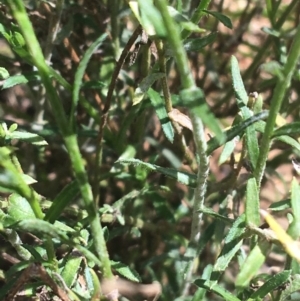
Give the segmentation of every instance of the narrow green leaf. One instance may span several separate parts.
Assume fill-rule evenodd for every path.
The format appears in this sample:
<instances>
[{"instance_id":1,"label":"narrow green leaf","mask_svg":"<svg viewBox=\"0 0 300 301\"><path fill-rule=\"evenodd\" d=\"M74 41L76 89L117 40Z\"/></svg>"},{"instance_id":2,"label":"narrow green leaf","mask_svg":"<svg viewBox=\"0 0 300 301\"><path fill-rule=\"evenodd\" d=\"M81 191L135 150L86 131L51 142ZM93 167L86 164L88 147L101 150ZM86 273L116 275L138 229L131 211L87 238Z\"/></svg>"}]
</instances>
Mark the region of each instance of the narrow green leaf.
<instances>
[{"instance_id":1,"label":"narrow green leaf","mask_svg":"<svg viewBox=\"0 0 300 301\"><path fill-rule=\"evenodd\" d=\"M150 88L147 93L154 108L162 126L163 131L167 138L172 144L174 140L174 132L173 127L170 121L162 99L158 93L152 89Z\"/></svg>"},{"instance_id":2,"label":"narrow green leaf","mask_svg":"<svg viewBox=\"0 0 300 301\"><path fill-rule=\"evenodd\" d=\"M226 162L229 157L230 159L231 154L233 153L237 142L238 142L239 138L238 136L232 140L225 143L224 147L218 161L218 164L221 165L225 162Z\"/></svg>"},{"instance_id":3,"label":"narrow green leaf","mask_svg":"<svg viewBox=\"0 0 300 301\"><path fill-rule=\"evenodd\" d=\"M258 141L256 134L255 128L253 125L246 128L246 134L245 132L246 138L246 145L248 154L252 167L253 171L255 169L257 162L259 154L259 150Z\"/></svg>"},{"instance_id":4,"label":"narrow green leaf","mask_svg":"<svg viewBox=\"0 0 300 301\"><path fill-rule=\"evenodd\" d=\"M231 71L233 83L235 93L237 102L242 114L244 120L250 118L253 114L247 106L248 100L248 96L243 83L239 68L238 62L236 58L232 55L231 62ZM248 155L253 169L254 171L258 159L259 151L258 143L255 128L254 126L250 126L246 128L246 143Z\"/></svg>"},{"instance_id":5,"label":"narrow green leaf","mask_svg":"<svg viewBox=\"0 0 300 301\"><path fill-rule=\"evenodd\" d=\"M190 32L202 33L205 32L205 29L199 27L199 26L192 22L188 21L186 22L180 22L181 28Z\"/></svg>"},{"instance_id":6,"label":"narrow green leaf","mask_svg":"<svg viewBox=\"0 0 300 301\"><path fill-rule=\"evenodd\" d=\"M65 263L62 270L61 275L64 281L68 288L71 288L75 281L78 277L78 274L81 263L83 259L82 255L76 250L74 250L69 254L68 254L67 258L63 258Z\"/></svg>"},{"instance_id":7,"label":"narrow green leaf","mask_svg":"<svg viewBox=\"0 0 300 301\"><path fill-rule=\"evenodd\" d=\"M192 39L187 39L184 43L184 47L187 52L193 51L197 52L204 48L206 46L214 42L218 34L216 33L212 33L208 35L203 37Z\"/></svg>"},{"instance_id":8,"label":"narrow green leaf","mask_svg":"<svg viewBox=\"0 0 300 301\"><path fill-rule=\"evenodd\" d=\"M30 218L32 219L24 219L20 221L16 224L13 227L19 230L25 231L33 234L42 235L46 237L49 237L61 239L64 241L68 241L68 237L64 231L59 230L53 225L48 222L38 219Z\"/></svg>"},{"instance_id":9,"label":"narrow green leaf","mask_svg":"<svg viewBox=\"0 0 300 301\"><path fill-rule=\"evenodd\" d=\"M258 122L254 124L255 130L260 133L264 133L266 124L266 122L261 120L259 121Z\"/></svg>"},{"instance_id":10,"label":"narrow green leaf","mask_svg":"<svg viewBox=\"0 0 300 301\"><path fill-rule=\"evenodd\" d=\"M280 301L290 300L290 298L288 298L291 294L300 290L300 275L298 274L296 274L290 279L289 284L286 289L282 292L281 296Z\"/></svg>"},{"instance_id":11,"label":"narrow green leaf","mask_svg":"<svg viewBox=\"0 0 300 301\"><path fill-rule=\"evenodd\" d=\"M178 181L179 182L188 186L195 187L197 178L196 175L174 169L161 167L150 163L147 163L137 159L129 159L125 160L119 160L114 163L117 164L130 164L136 166L140 166L150 171L153 171L161 173L165 175Z\"/></svg>"},{"instance_id":12,"label":"narrow green leaf","mask_svg":"<svg viewBox=\"0 0 300 301\"><path fill-rule=\"evenodd\" d=\"M261 29L262 31L266 33L275 37L280 37L280 31L270 28L269 28L265 26L264 25Z\"/></svg>"},{"instance_id":13,"label":"narrow green leaf","mask_svg":"<svg viewBox=\"0 0 300 301\"><path fill-rule=\"evenodd\" d=\"M30 143L34 145L41 146L48 145L47 141L42 137L37 134L28 132L21 131L17 131L17 130L10 133L7 133L5 139L8 140L17 139L25 142Z\"/></svg>"},{"instance_id":14,"label":"narrow green leaf","mask_svg":"<svg viewBox=\"0 0 300 301\"><path fill-rule=\"evenodd\" d=\"M211 278L211 280L213 280L217 282L222 274L228 266L232 259L236 254L241 247L243 242L243 241L242 237L236 238L238 239L233 240L229 243L225 244L220 255L217 260L214 266L213 274Z\"/></svg>"},{"instance_id":15,"label":"narrow green leaf","mask_svg":"<svg viewBox=\"0 0 300 301\"><path fill-rule=\"evenodd\" d=\"M289 199L285 199L287 200L283 200L276 202L272 203L269 207L269 210L276 211L283 211L291 208L291 200Z\"/></svg>"},{"instance_id":16,"label":"narrow green leaf","mask_svg":"<svg viewBox=\"0 0 300 301\"><path fill-rule=\"evenodd\" d=\"M248 118L237 125L232 126L229 130L223 132L226 138L225 137L225 142L227 142L233 139L237 136L241 136L245 129L249 126L259 121L268 117L269 111L263 111L261 112ZM207 153L208 155L212 153L215 150L222 145L216 138L215 136L208 141L208 148Z\"/></svg>"},{"instance_id":17,"label":"narrow green leaf","mask_svg":"<svg viewBox=\"0 0 300 301\"><path fill-rule=\"evenodd\" d=\"M65 186L64 188L56 197L53 201L52 205L51 206L47 212L45 217L44 220L51 222L49 223L53 223L55 222L66 207L79 193L79 186L77 182L78 181L74 181Z\"/></svg>"},{"instance_id":18,"label":"narrow green leaf","mask_svg":"<svg viewBox=\"0 0 300 301\"><path fill-rule=\"evenodd\" d=\"M209 241L211 241L213 238L216 226L216 221L215 221L209 225L205 230L201 236L200 239L199 243L197 247L197 254L199 254L199 256ZM191 259L194 260L194 259L195 258Z\"/></svg>"},{"instance_id":19,"label":"narrow green leaf","mask_svg":"<svg viewBox=\"0 0 300 301\"><path fill-rule=\"evenodd\" d=\"M211 279L216 283L223 272L228 266L230 262L242 245L243 241L243 234L245 233L246 229L245 219L245 215L243 214L235 221L225 239L223 248L214 266L214 267Z\"/></svg>"},{"instance_id":20,"label":"narrow green leaf","mask_svg":"<svg viewBox=\"0 0 300 301\"><path fill-rule=\"evenodd\" d=\"M84 54L82 58L76 71L75 76L72 94L72 106L70 116L71 120L73 120L75 111L78 103L79 98L79 94L82 83L82 80L88 63L90 59L93 54L103 42L106 39L107 35L107 33L103 34L92 43Z\"/></svg>"},{"instance_id":21,"label":"narrow green leaf","mask_svg":"<svg viewBox=\"0 0 300 301\"><path fill-rule=\"evenodd\" d=\"M4 80L10 77L10 75L8 71L8 69L7 71L4 67L0 67L0 80Z\"/></svg>"},{"instance_id":22,"label":"narrow green leaf","mask_svg":"<svg viewBox=\"0 0 300 301\"><path fill-rule=\"evenodd\" d=\"M155 82L165 76L165 74L161 72L153 72L155 73L150 73L149 75L145 77L136 89L134 93L133 100L133 105L136 105L140 103L143 99L146 93Z\"/></svg>"},{"instance_id":23,"label":"narrow green leaf","mask_svg":"<svg viewBox=\"0 0 300 301\"><path fill-rule=\"evenodd\" d=\"M236 297L228 291L222 287L218 285L214 284L214 282L205 280L206 279L198 279L194 281L194 284L218 295L222 297L224 300L229 301L241 301L240 299Z\"/></svg>"},{"instance_id":24,"label":"narrow green leaf","mask_svg":"<svg viewBox=\"0 0 300 301\"><path fill-rule=\"evenodd\" d=\"M88 289L91 294L91 300L100 300L102 294L101 293L101 286L100 282L99 277L95 271L96 270L94 270L86 265L85 268L85 277L87 284Z\"/></svg>"},{"instance_id":25,"label":"narrow green leaf","mask_svg":"<svg viewBox=\"0 0 300 301\"><path fill-rule=\"evenodd\" d=\"M244 287L248 286L251 280L256 274L264 262L267 254L270 249L270 243L264 240L265 241L260 241L251 251L249 255L243 265L240 272L237 277L236 282L236 287Z\"/></svg>"},{"instance_id":26,"label":"narrow green leaf","mask_svg":"<svg viewBox=\"0 0 300 301\"><path fill-rule=\"evenodd\" d=\"M286 282L287 282L290 276L291 272L290 270L286 270L274 275L267 281L256 291L251 295L249 299L256 300L258 299L256 298L263 298L267 296L267 294L271 293L275 290L280 286Z\"/></svg>"},{"instance_id":27,"label":"narrow green leaf","mask_svg":"<svg viewBox=\"0 0 300 301\"><path fill-rule=\"evenodd\" d=\"M116 270L119 274L128 279L135 282L141 282L141 279L138 273L135 271L129 268L129 267L122 263L121 262L111 261L111 264L112 268Z\"/></svg>"},{"instance_id":28,"label":"narrow green leaf","mask_svg":"<svg viewBox=\"0 0 300 301\"><path fill-rule=\"evenodd\" d=\"M298 181L297 182L296 178L293 178L292 184L291 195L291 204L292 206L294 219L297 221L300 221L300 187ZM300 232L299 233L300 235Z\"/></svg>"},{"instance_id":29,"label":"narrow green leaf","mask_svg":"<svg viewBox=\"0 0 300 301\"><path fill-rule=\"evenodd\" d=\"M26 199L15 193L14 193L9 196L8 203L8 207L7 212L10 218L15 222L17 222L24 219L28 219L35 218L35 215L29 203Z\"/></svg>"},{"instance_id":30,"label":"narrow green leaf","mask_svg":"<svg viewBox=\"0 0 300 301\"><path fill-rule=\"evenodd\" d=\"M259 201L259 194L257 184L255 179L254 177L249 179L248 179L247 183L246 196L246 207L245 211L246 217L246 223L249 225L253 224L251 225L259 226L260 222L260 217L259 208L260 210Z\"/></svg>"},{"instance_id":31,"label":"narrow green leaf","mask_svg":"<svg viewBox=\"0 0 300 301\"><path fill-rule=\"evenodd\" d=\"M247 105L248 99L248 95L245 89L242 78L240 72L238 61L235 56L232 56L231 59L231 73L233 82L233 86L237 102L239 107L243 107L243 106Z\"/></svg>"},{"instance_id":32,"label":"narrow green leaf","mask_svg":"<svg viewBox=\"0 0 300 301\"><path fill-rule=\"evenodd\" d=\"M231 243L234 240L238 239L242 236L243 236L246 230L245 231L246 223L246 219L245 214L241 214L236 220L230 229L225 239L224 243L227 244Z\"/></svg>"},{"instance_id":33,"label":"narrow green leaf","mask_svg":"<svg viewBox=\"0 0 300 301\"><path fill-rule=\"evenodd\" d=\"M16 123L14 123L10 125L8 131L11 133L17 130L18 126L18 124Z\"/></svg>"},{"instance_id":34,"label":"narrow green leaf","mask_svg":"<svg viewBox=\"0 0 300 301\"><path fill-rule=\"evenodd\" d=\"M3 36L4 35L9 33L5 27L1 22L0 25L0 32Z\"/></svg>"},{"instance_id":35,"label":"narrow green leaf","mask_svg":"<svg viewBox=\"0 0 300 301\"><path fill-rule=\"evenodd\" d=\"M226 16L218 12L206 10L202 10L205 12L213 16L217 19L223 24L230 29L234 28L232 26L231 20Z\"/></svg>"},{"instance_id":36,"label":"narrow green leaf","mask_svg":"<svg viewBox=\"0 0 300 301\"><path fill-rule=\"evenodd\" d=\"M207 105L203 91L199 88L192 88L190 89L185 89L180 92L180 97L184 105L188 107L191 111L194 114L201 118L203 122L215 135L217 140L218 140L222 143L225 137L224 136L219 125L218 121L210 110L208 105Z\"/></svg>"},{"instance_id":37,"label":"narrow green leaf","mask_svg":"<svg viewBox=\"0 0 300 301\"><path fill-rule=\"evenodd\" d=\"M27 185L30 185L36 183L38 182L30 176L25 174L21 174L21 176L24 181Z\"/></svg>"},{"instance_id":38,"label":"narrow green leaf","mask_svg":"<svg viewBox=\"0 0 300 301\"><path fill-rule=\"evenodd\" d=\"M273 132L272 137L275 137L283 135L288 135L299 134L300 132L300 122L298 121L299 122L294 122L286 124L278 128Z\"/></svg>"},{"instance_id":39,"label":"narrow green leaf","mask_svg":"<svg viewBox=\"0 0 300 301\"><path fill-rule=\"evenodd\" d=\"M32 260L34 257L34 260L41 263L45 262L46 250L41 246L34 246L26 244L22 244L22 248L23 247L31 254L30 258L27 258Z\"/></svg>"},{"instance_id":40,"label":"narrow green leaf","mask_svg":"<svg viewBox=\"0 0 300 301\"><path fill-rule=\"evenodd\" d=\"M201 287L199 287L193 297L192 301L200 301L204 300L205 294L207 290L205 288ZM202 276L202 280L209 280L210 278L211 273L213 268L213 266L209 264L204 269Z\"/></svg>"},{"instance_id":41,"label":"narrow green leaf","mask_svg":"<svg viewBox=\"0 0 300 301\"><path fill-rule=\"evenodd\" d=\"M98 90L102 89L102 88L107 86L107 84L101 81L97 80L92 80L82 83L81 88L82 89L98 89Z\"/></svg>"},{"instance_id":42,"label":"narrow green leaf","mask_svg":"<svg viewBox=\"0 0 300 301\"><path fill-rule=\"evenodd\" d=\"M289 136L284 135L277 137L272 140L277 140L285 143L293 147L299 151L300 151L300 143L298 141L291 137Z\"/></svg>"},{"instance_id":43,"label":"narrow green leaf","mask_svg":"<svg viewBox=\"0 0 300 301\"><path fill-rule=\"evenodd\" d=\"M291 205L293 212L293 218L292 222L289 226L287 233L295 240L299 239L300 233L300 187L297 180L293 177L291 192Z\"/></svg>"},{"instance_id":44,"label":"narrow green leaf","mask_svg":"<svg viewBox=\"0 0 300 301\"><path fill-rule=\"evenodd\" d=\"M39 80L40 78L37 72L29 72L31 73L26 73L21 75L17 75L11 76L5 80L2 86L2 89L7 89L12 87L16 85L24 84L28 84L27 83L35 80Z\"/></svg>"},{"instance_id":45,"label":"narrow green leaf","mask_svg":"<svg viewBox=\"0 0 300 301\"><path fill-rule=\"evenodd\" d=\"M213 210L210 208L204 207L199 210L199 212L201 212L223 222L231 225L233 222L233 220L227 217L217 213Z\"/></svg>"}]
</instances>

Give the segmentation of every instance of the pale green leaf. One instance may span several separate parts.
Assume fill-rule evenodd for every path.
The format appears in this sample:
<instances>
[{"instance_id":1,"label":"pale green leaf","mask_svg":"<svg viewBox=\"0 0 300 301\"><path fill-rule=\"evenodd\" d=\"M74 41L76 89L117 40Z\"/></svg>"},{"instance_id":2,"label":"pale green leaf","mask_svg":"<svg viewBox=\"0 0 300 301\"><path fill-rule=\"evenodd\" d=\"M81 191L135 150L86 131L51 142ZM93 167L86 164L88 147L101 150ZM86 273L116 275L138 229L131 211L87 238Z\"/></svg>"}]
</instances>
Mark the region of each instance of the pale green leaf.
<instances>
[{"instance_id":1,"label":"pale green leaf","mask_svg":"<svg viewBox=\"0 0 300 301\"><path fill-rule=\"evenodd\" d=\"M140 282L141 280L141 279L138 273L135 271L131 269L126 265L120 262L112 261L111 259L111 265L113 269L117 271L120 275L132 281L136 282Z\"/></svg>"},{"instance_id":2,"label":"pale green leaf","mask_svg":"<svg viewBox=\"0 0 300 301\"><path fill-rule=\"evenodd\" d=\"M227 159L229 159L231 155L234 151L236 145L239 139L239 137L238 136L233 139L234 140L229 141L226 143L225 144L221 154L219 158L218 164L221 165L227 161Z\"/></svg>"},{"instance_id":3,"label":"pale green leaf","mask_svg":"<svg viewBox=\"0 0 300 301\"><path fill-rule=\"evenodd\" d=\"M274 292L278 287L283 285L284 283L288 281L290 276L291 272L290 270L286 270L284 271L283 271L270 277L271 278L267 281L253 293L252 294L250 297L250 299L255 300L257 300L257 298L263 298L267 296L269 294Z\"/></svg>"},{"instance_id":4,"label":"pale green leaf","mask_svg":"<svg viewBox=\"0 0 300 301\"><path fill-rule=\"evenodd\" d=\"M162 126L163 131L167 138L172 144L174 140L174 132L173 127L170 121L166 110L162 99L158 93L152 89L150 88L147 93L159 119Z\"/></svg>"},{"instance_id":5,"label":"pale green leaf","mask_svg":"<svg viewBox=\"0 0 300 301\"><path fill-rule=\"evenodd\" d=\"M126 160L119 160L114 163L117 164L128 164L136 166L139 166L146 169L146 170L151 171L158 172L164 175L174 179L181 183L186 185L188 186L195 187L196 183L196 175L174 169L162 167L155 165L156 164L147 163L137 159L128 159Z\"/></svg>"},{"instance_id":6,"label":"pale green leaf","mask_svg":"<svg viewBox=\"0 0 300 301\"><path fill-rule=\"evenodd\" d=\"M35 215L29 203L26 199L15 193L14 193L9 196L8 203L8 207L7 212L11 219L15 222L25 219L28 219L35 218Z\"/></svg>"},{"instance_id":7,"label":"pale green leaf","mask_svg":"<svg viewBox=\"0 0 300 301\"><path fill-rule=\"evenodd\" d=\"M275 140L277 140L285 143L293 147L299 151L300 151L300 143L298 141L291 137L290 136L282 135L283 136L279 136L274 139Z\"/></svg>"},{"instance_id":8,"label":"pale green leaf","mask_svg":"<svg viewBox=\"0 0 300 301\"><path fill-rule=\"evenodd\" d=\"M7 134L5 138L8 139L16 139L36 145L41 146L48 145L48 144L45 139L37 134L28 132L20 131L13 131L15 132L9 133Z\"/></svg>"},{"instance_id":9,"label":"pale green leaf","mask_svg":"<svg viewBox=\"0 0 300 301\"><path fill-rule=\"evenodd\" d=\"M268 117L269 112L267 111L263 111L261 112L248 118L237 125L232 126L229 130L223 132L226 138L225 137L225 142L229 141L236 137L237 136L241 136L245 129L251 125L259 121ZM208 147L207 154L210 154L216 149L222 145L216 138L215 136L208 141Z\"/></svg>"},{"instance_id":10,"label":"pale green leaf","mask_svg":"<svg viewBox=\"0 0 300 301\"><path fill-rule=\"evenodd\" d=\"M104 33L106 34L103 34L92 43L86 51L83 56L79 64L75 73L75 77L74 82L72 94L72 106L70 115L72 119L74 116L75 111L79 98L79 94L82 83L82 81L87 65L91 58L93 54L100 46L106 38L108 34Z\"/></svg>"},{"instance_id":11,"label":"pale green leaf","mask_svg":"<svg viewBox=\"0 0 300 301\"><path fill-rule=\"evenodd\" d=\"M252 249L246 260L241 268L241 270L237 277L236 282L236 286L239 287L247 287L249 284L251 280L256 274L265 261L268 252L270 248L270 243L267 241L261 241Z\"/></svg>"},{"instance_id":12,"label":"pale green leaf","mask_svg":"<svg viewBox=\"0 0 300 301\"><path fill-rule=\"evenodd\" d=\"M2 89L7 89L12 87L16 85L25 84L26 84L29 82L39 80L40 78L37 72L30 72L30 73L18 75L14 75L7 78L4 82L2 86Z\"/></svg>"},{"instance_id":13,"label":"pale green leaf","mask_svg":"<svg viewBox=\"0 0 300 301\"><path fill-rule=\"evenodd\" d=\"M246 206L245 211L246 217L246 221L248 225L252 225L259 226L260 222L260 218L259 207L260 209L259 194L257 184L255 178L251 178L247 180L246 199Z\"/></svg>"},{"instance_id":14,"label":"pale green leaf","mask_svg":"<svg viewBox=\"0 0 300 301\"><path fill-rule=\"evenodd\" d=\"M133 105L136 105L140 103L143 99L146 93L155 82L165 76L165 74L161 72L154 72L156 73L151 73L146 77L145 77L136 89L134 93L133 100Z\"/></svg>"}]
</instances>

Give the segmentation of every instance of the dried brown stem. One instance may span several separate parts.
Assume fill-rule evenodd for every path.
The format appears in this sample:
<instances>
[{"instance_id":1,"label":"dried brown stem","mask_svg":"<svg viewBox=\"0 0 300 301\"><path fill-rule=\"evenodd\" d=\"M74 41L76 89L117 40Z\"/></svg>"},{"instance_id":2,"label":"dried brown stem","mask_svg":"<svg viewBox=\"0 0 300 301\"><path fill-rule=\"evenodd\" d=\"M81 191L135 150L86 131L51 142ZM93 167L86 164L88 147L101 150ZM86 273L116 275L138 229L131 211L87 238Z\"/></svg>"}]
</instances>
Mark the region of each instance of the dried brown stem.
<instances>
[{"instance_id":1,"label":"dried brown stem","mask_svg":"<svg viewBox=\"0 0 300 301\"><path fill-rule=\"evenodd\" d=\"M99 201L99 191L98 187L99 179L99 168L101 164L102 158L102 146L103 134L104 128L107 123L108 117L108 113L111 105L113 93L117 80L119 74L122 67L125 62L126 58L130 52L131 48L138 37L142 32L142 27L139 25L133 33L122 52L120 57L115 66L115 68L112 76L107 95L103 110L102 111L102 117L100 123L99 131L98 136L98 141L96 155L96 162L94 180L93 190L94 198L97 205Z\"/></svg>"},{"instance_id":2,"label":"dried brown stem","mask_svg":"<svg viewBox=\"0 0 300 301\"><path fill-rule=\"evenodd\" d=\"M39 278L47 285L51 288L55 295L56 295L63 301L70 301L70 299L65 291L58 286L49 275L43 266L39 264L34 263L24 270L4 300L5 301L9 301L14 300L15 297L24 285L30 281L34 278Z\"/></svg>"}]
</instances>

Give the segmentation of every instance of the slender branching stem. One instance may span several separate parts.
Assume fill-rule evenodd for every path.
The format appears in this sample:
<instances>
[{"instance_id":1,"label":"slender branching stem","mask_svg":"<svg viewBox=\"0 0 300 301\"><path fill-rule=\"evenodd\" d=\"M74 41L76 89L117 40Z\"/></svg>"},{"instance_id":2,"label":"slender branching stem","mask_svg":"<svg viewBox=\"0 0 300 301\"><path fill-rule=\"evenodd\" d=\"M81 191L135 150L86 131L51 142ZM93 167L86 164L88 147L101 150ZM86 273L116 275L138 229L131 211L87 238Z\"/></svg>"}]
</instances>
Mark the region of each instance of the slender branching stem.
<instances>
[{"instance_id":1,"label":"slender branching stem","mask_svg":"<svg viewBox=\"0 0 300 301\"><path fill-rule=\"evenodd\" d=\"M298 61L300 56L300 26L298 26L287 60L282 73L279 77L272 98L269 116L267 120L264 134L263 134L258 161L254 174L258 187L260 185L264 172L267 158L270 147L271 140L274 128L277 115L278 114L283 100L290 85L293 74Z\"/></svg>"},{"instance_id":2,"label":"slender branching stem","mask_svg":"<svg viewBox=\"0 0 300 301\"><path fill-rule=\"evenodd\" d=\"M86 172L80 152L76 135L68 123L67 117L64 111L61 100L58 95L56 90L52 84L50 68L47 65L39 44L36 37L31 23L26 12L23 1L19 0L7 0L12 12L12 14L19 25L19 26L24 38L33 63L36 67L41 77L43 83L57 123L63 138L70 157L73 171L80 187L81 194L90 218L90 225L93 238L95 251L97 256L103 265L102 268L103 276L106 278L112 278L113 276L111 269L109 257L107 250L103 232L99 217L99 215L94 202L91 187L88 182L88 178Z\"/></svg>"},{"instance_id":3,"label":"slender branching stem","mask_svg":"<svg viewBox=\"0 0 300 301\"><path fill-rule=\"evenodd\" d=\"M200 239L202 214L198 211L204 204L205 195L207 184L208 168L209 170L208 161L208 156L206 155L207 147L205 136L204 127L201 119L197 115L194 108L190 108L191 118L194 131L194 137L196 148L200 163L198 170L197 183L194 195L192 224L192 228L189 245L190 246L192 257L185 272L185 282L183 286L183 291L184 295L188 291L189 283L191 280L193 264L194 260L198 255L196 246ZM165 0L161 0L155 2L162 16L168 34L167 37L170 44L173 50L183 89L188 91L200 89L196 87L189 65L188 59L185 51L183 45L179 29L178 27L168 13L167 4Z\"/></svg>"},{"instance_id":4,"label":"slender branching stem","mask_svg":"<svg viewBox=\"0 0 300 301\"><path fill-rule=\"evenodd\" d=\"M96 154L96 162L94 179L93 188L95 198L95 202L98 204L100 198L98 184L99 186L99 180L100 174L99 169L101 165L102 159L102 145L104 128L106 125L108 119L108 115L112 100L113 93L117 80L120 71L129 53L131 48L138 37L142 32L142 27L139 25L134 32L128 41L125 48L123 50L119 59L116 64L111 80L103 110L102 111L102 115L99 128L97 147Z\"/></svg>"}]
</instances>

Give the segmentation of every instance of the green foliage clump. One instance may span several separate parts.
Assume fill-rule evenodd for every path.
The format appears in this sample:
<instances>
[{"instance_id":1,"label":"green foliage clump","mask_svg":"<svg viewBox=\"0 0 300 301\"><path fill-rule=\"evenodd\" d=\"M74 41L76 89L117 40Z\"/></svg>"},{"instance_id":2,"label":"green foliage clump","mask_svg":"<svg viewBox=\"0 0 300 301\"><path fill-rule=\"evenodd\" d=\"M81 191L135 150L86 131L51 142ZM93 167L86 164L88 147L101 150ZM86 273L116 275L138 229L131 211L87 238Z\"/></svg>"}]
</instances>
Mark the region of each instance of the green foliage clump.
<instances>
[{"instance_id":1,"label":"green foliage clump","mask_svg":"<svg viewBox=\"0 0 300 301\"><path fill-rule=\"evenodd\" d=\"M231 300L296 300L300 284L300 248L298 244L300 224L300 185L291 172L299 173L299 165L295 159L300 153L299 132L299 83L300 29L297 13L298 0L288 4L269 0L232 7L225 1L156 1L144 0L120 2L115 0L86 3L59 0L52 2L7 0L0 7L0 76L1 83L0 126L0 187L1 197L0 220L2 242L0 267L1 275L0 300L13 300L21 295L58 300ZM252 24L259 26L262 19L270 23L254 37ZM287 231L277 222L278 212L287 219Z\"/></svg>"}]
</instances>

